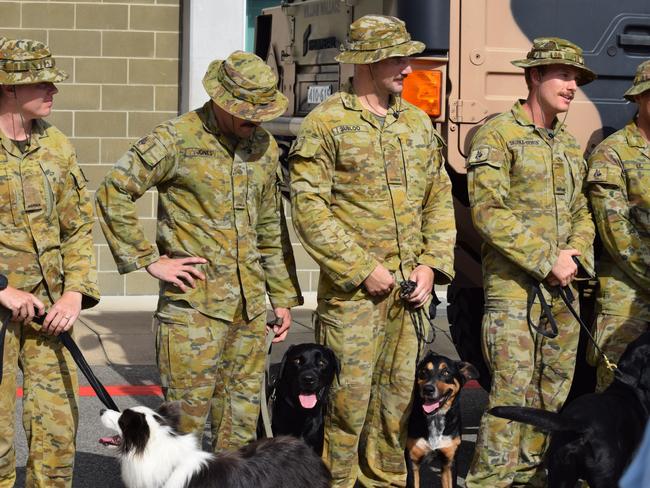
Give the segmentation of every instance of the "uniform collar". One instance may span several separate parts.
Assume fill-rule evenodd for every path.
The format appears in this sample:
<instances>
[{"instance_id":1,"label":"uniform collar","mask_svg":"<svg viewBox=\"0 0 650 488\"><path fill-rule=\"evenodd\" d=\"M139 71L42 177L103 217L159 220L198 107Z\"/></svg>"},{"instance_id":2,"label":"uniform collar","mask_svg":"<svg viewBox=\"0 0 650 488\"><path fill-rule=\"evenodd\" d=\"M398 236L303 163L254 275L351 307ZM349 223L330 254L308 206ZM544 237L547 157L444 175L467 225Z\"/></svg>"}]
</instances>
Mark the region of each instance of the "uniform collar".
<instances>
[{"instance_id":1,"label":"uniform collar","mask_svg":"<svg viewBox=\"0 0 650 488\"><path fill-rule=\"evenodd\" d=\"M238 148L250 149L258 134L258 131L263 130L259 127L257 127L249 139L242 139L230 137L224 134L219 128L212 105L212 101L210 100L200 108L196 110L205 130L214 135L221 145L223 146L233 155Z\"/></svg>"},{"instance_id":2,"label":"uniform collar","mask_svg":"<svg viewBox=\"0 0 650 488\"><path fill-rule=\"evenodd\" d=\"M341 87L340 95L343 106L347 109L357 111L361 113L362 118L374 126L378 127L378 123L376 119L361 103L358 97L354 91L351 79ZM397 120L400 114L408 110L407 104L402 103L401 97L390 96L388 109L385 121L384 127Z\"/></svg>"},{"instance_id":3,"label":"uniform collar","mask_svg":"<svg viewBox=\"0 0 650 488\"><path fill-rule=\"evenodd\" d=\"M34 119L32 123L32 129L30 145L26 153L22 153L10 138L0 131L0 144L6 151L16 157L21 157L25 154L28 154L34 151L40 147L40 139L48 138L47 128L49 125L41 119Z\"/></svg>"},{"instance_id":4,"label":"uniform collar","mask_svg":"<svg viewBox=\"0 0 650 488\"><path fill-rule=\"evenodd\" d=\"M520 99L512 106L511 112L514 118L520 125L525 126L531 126L537 128L534 123L532 119L524 107L525 101L524 99ZM551 131L555 132L559 129L562 133L565 129L565 124L560 124L560 123L556 116L553 121L552 127ZM539 129L544 129L540 127Z\"/></svg>"},{"instance_id":5,"label":"uniform collar","mask_svg":"<svg viewBox=\"0 0 650 488\"><path fill-rule=\"evenodd\" d=\"M642 149L648 149L649 144L642 135L634 119L629 121L625 127L625 135L628 145L632 147L636 147Z\"/></svg>"}]
</instances>

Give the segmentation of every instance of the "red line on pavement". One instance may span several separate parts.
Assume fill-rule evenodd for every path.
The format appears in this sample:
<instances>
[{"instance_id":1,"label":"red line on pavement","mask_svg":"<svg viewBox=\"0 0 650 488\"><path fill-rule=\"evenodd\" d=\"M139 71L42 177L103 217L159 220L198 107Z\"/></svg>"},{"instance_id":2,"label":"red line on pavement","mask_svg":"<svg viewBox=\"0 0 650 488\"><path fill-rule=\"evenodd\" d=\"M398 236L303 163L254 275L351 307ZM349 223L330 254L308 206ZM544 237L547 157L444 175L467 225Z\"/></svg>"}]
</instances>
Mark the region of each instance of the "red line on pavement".
<instances>
[{"instance_id":1,"label":"red line on pavement","mask_svg":"<svg viewBox=\"0 0 650 488\"><path fill-rule=\"evenodd\" d=\"M105 387L110 396L158 396L162 397L162 388L158 385L107 385ZM97 396L91 386L79 386L79 396L84 397ZM23 396L23 388L17 388L16 394L18 398Z\"/></svg>"},{"instance_id":2,"label":"red line on pavement","mask_svg":"<svg viewBox=\"0 0 650 488\"><path fill-rule=\"evenodd\" d=\"M157 396L162 397L162 388L158 385L109 385L104 387L111 396ZM79 386L79 396L84 397L88 397L97 396L91 386ZM476 380L471 380L465 384L464 388L471 389L481 388L479 384ZM16 397L23 397L23 388L17 388Z\"/></svg>"}]
</instances>

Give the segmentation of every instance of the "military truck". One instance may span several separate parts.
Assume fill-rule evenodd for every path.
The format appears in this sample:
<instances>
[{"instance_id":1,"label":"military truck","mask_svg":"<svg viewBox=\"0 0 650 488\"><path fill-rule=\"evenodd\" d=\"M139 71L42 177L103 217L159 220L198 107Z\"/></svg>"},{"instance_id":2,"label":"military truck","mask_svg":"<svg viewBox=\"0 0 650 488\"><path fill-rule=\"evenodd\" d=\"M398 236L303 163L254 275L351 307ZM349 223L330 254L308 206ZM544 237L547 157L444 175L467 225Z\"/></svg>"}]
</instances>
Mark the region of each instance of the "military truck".
<instances>
[{"instance_id":1,"label":"military truck","mask_svg":"<svg viewBox=\"0 0 650 488\"><path fill-rule=\"evenodd\" d=\"M634 105L625 101L622 95L631 82L636 66L650 55L650 2L642 0L425 0L286 0L279 6L265 9L256 21L255 52L273 67L279 76L280 88L290 101L287 114L266 126L287 147L295 136L303 117L320 102L336 91L353 74L353 66L338 64L334 59L352 21L369 13L394 15L405 21L412 37L425 43L426 51L412 59L413 72L405 81L403 97L426 111L446 142L447 169L452 180L458 233L456 252L456 278L448 289L448 314L455 343L461 357L478 365L484 380L482 385L489 388L489 376L481 358L479 334L483 300L480 255L481 240L472 227L466 190L465 161L472 135L491 116L509 109L516 98L524 97L527 91L522 70L510 64L511 60L524 57L535 37L551 35L568 39L583 47L586 64L600 76L596 81L581 88L564 120L587 154L605 137L625 124L634 113ZM587 286L582 294L583 314L590 324L589 290Z\"/></svg>"}]
</instances>

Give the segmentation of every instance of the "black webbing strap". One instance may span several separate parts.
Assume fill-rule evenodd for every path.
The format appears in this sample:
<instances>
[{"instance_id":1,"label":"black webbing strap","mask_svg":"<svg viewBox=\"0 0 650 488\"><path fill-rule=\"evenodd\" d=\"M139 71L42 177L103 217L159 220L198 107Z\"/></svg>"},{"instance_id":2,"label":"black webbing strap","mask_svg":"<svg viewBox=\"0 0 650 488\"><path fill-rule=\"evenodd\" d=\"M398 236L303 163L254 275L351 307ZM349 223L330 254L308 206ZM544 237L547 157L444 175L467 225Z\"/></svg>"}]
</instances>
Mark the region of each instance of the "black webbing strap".
<instances>
[{"instance_id":1,"label":"black webbing strap","mask_svg":"<svg viewBox=\"0 0 650 488\"><path fill-rule=\"evenodd\" d=\"M431 293L432 306L434 311L433 316L428 315L423 307L415 308L406 300L415 289L417 285L414 281L410 280L401 281L399 295L408 311L412 322L414 326L418 343L418 349L415 363L419 362L421 352L424 346L432 344L436 338L436 331L433 324L433 320L435 317L435 311L440 302L433 289ZM423 315L430 327L430 331L426 329L425 323Z\"/></svg>"},{"instance_id":2,"label":"black webbing strap","mask_svg":"<svg viewBox=\"0 0 650 488\"><path fill-rule=\"evenodd\" d=\"M527 322L530 327L537 332L548 338L555 338L558 334L558 328L550 307L545 298L539 284L533 284L532 288L532 292L529 296L527 302ZM536 298L538 298L542 309L541 317L546 317L550 326L550 331L534 323L531 318L531 311Z\"/></svg>"},{"instance_id":3,"label":"black webbing strap","mask_svg":"<svg viewBox=\"0 0 650 488\"><path fill-rule=\"evenodd\" d=\"M93 389L102 403L110 410L120 411L102 384L94 374L77 345L66 330L58 336L63 345L68 349L78 367L87 379ZM11 319L11 314L8 314L2 321L0 332L0 384L2 381L2 374L4 343L7 327ZM34 322L42 323L44 316L34 318Z\"/></svg>"},{"instance_id":4,"label":"black webbing strap","mask_svg":"<svg viewBox=\"0 0 650 488\"><path fill-rule=\"evenodd\" d=\"M597 342L592 335L589 328L581 318L572 305L575 298L569 286L559 289L559 295L564 302L571 313L586 333L598 352L603 357L606 367L613 372L616 368L616 365L609 360L609 359L598 345Z\"/></svg>"},{"instance_id":5,"label":"black webbing strap","mask_svg":"<svg viewBox=\"0 0 650 488\"><path fill-rule=\"evenodd\" d=\"M110 410L120 411L109 394L96 376L95 376L80 350L70 335L65 331L58 336L62 343L69 351L78 367L84 375L102 403Z\"/></svg>"},{"instance_id":6,"label":"black webbing strap","mask_svg":"<svg viewBox=\"0 0 650 488\"><path fill-rule=\"evenodd\" d=\"M264 379L263 379L261 387L261 402L260 402L262 422L266 438L272 438L273 434L271 426L271 419L269 405L269 401L267 394L266 385L270 383L270 360L273 341L275 337L273 330L272 331L273 326L282 324L282 318L276 318L276 319L266 323L270 328L266 335L265 348L266 353ZM271 400L274 401L275 391L275 386L272 384L272 389Z\"/></svg>"},{"instance_id":7,"label":"black webbing strap","mask_svg":"<svg viewBox=\"0 0 650 488\"><path fill-rule=\"evenodd\" d=\"M8 324L12 316L10 312L4 317L3 316L2 322L0 326L0 384L2 383L3 373L4 345L4 341ZM7 310L2 307L1 312L7 312Z\"/></svg>"}]
</instances>

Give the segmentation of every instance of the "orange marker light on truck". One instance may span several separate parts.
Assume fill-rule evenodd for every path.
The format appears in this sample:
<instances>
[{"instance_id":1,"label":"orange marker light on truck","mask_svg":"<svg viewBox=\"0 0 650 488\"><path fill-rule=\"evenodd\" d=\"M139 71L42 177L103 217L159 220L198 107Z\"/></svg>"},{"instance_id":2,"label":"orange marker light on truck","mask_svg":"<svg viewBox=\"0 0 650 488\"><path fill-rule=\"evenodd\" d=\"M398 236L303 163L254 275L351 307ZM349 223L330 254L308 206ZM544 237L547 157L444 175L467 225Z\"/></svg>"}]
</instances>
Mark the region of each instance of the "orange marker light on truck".
<instances>
[{"instance_id":1,"label":"orange marker light on truck","mask_svg":"<svg viewBox=\"0 0 650 488\"><path fill-rule=\"evenodd\" d=\"M441 94L442 72L438 70L415 70L408 75L404 81L402 97L409 102L417 106L433 117L439 116L441 112Z\"/></svg>"}]
</instances>

